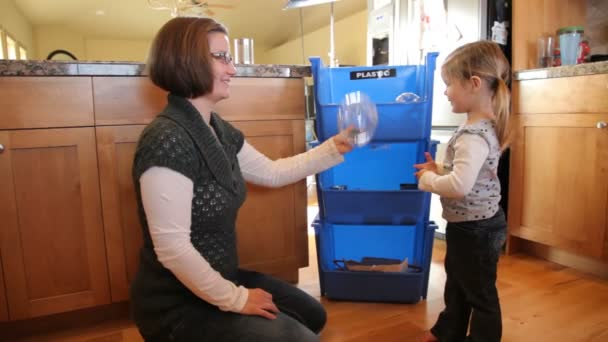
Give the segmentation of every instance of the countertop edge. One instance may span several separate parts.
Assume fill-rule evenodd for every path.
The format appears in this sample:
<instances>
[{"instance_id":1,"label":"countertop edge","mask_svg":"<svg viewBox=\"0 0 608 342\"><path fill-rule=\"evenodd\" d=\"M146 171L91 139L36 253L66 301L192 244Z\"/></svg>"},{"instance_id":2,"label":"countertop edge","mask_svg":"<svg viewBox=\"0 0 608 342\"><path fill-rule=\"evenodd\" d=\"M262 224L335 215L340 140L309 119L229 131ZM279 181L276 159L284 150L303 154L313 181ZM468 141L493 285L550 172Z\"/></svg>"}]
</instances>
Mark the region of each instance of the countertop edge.
<instances>
[{"instance_id":1,"label":"countertop edge","mask_svg":"<svg viewBox=\"0 0 608 342\"><path fill-rule=\"evenodd\" d=\"M603 61L599 62L587 63L582 64L538 69L533 69L516 71L513 76L513 81L518 81L538 79L542 79L579 76L599 74L604 74L608 73L608 61Z\"/></svg>"},{"instance_id":2,"label":"countertop edge","mask_svg":"<svg viewBox=\"0 0 608 342\"><path fill-rule=\"evenodd\" d=\"M147 72L144 63L128 62L107 62L85 61L43 61L27 60L23 61L13 60L0 60L0 76L147 76ZM285 78L300 78L312 76L310 66L304 65L257 64L247 65L236 65L237 73L235 77Z\"/></svg>"}]
</instances>

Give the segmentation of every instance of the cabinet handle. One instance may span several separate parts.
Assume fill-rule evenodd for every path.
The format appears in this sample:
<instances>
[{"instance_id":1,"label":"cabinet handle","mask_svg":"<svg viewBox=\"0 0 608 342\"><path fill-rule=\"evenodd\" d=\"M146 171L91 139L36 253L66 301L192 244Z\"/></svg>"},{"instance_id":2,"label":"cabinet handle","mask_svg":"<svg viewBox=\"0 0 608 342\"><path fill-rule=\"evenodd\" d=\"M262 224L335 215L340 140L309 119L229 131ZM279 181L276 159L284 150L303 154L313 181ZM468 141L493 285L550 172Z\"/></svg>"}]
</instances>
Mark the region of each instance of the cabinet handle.
<instances>
[{"instance_id":1,"label":"cabinet handle","mask_svg":"<svg viewBox=\"0 0 608 342\"><path fill-rule=\"evenodd\" d=\"M5 148L3 144L0 144L0 154L4 152Z\"/></svg>"},{"instance_id":2,"label":"cabinet handle","mask_svg":"<svg viewBox=\"0 0 608 342\"><path fill-rule=\"evenodd\" d=\"M603 121L600 121L596 123L596 127L599 129L602 129L608 127L608 123L607 123Z\"/></svg>"}]
</instances>

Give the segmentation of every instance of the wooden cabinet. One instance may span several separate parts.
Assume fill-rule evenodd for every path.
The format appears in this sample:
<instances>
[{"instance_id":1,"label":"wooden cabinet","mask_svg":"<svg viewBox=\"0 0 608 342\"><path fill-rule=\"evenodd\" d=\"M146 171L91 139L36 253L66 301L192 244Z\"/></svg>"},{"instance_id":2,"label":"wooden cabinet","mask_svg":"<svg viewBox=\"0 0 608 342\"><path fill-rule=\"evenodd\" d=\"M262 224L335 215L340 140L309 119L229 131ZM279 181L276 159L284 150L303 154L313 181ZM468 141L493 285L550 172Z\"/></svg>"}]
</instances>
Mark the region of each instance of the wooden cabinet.
<instances>
[{"instance_id":1,"label":"wooden cabinet","mask_svg":"<svg viewBox=\"0 0 608 342\"><path fill-rule=\"evenodd\" d=\"M5 288L4 283L4 279L2 267L1 256L0 257L0 322L7 321L9 317L8 314L8 309L7 305Z\"/></svg>"},{"instance_id":2,"label":"wooden cabinet","mask_svg":"<svg viewBox=\"0 0 608 342\"><path fill-rule=\"evenodd\" d=\"M517 134L511 152L511 159L508 225L510 236L544 245L554 249L544 251L548 258L560 251L588 259L587 264L599 263L597 268L608 262L608 129L604 124L608 122L608 99L605 94L608 83L608 74L516 81L513 85L514 118Z\"/></svg>"},{"instance_id":3,"label":"wooden cabinet","mask_svg":"<svg viewBox=\"0 0 608 342\"><path fill-rule=\"evenodd\" d=\"M94 128L79 128L0 131L0 143L5 147L0 157L0 178L2 182L0 189L0 215L2 222L0 233L0 244L9 315L12 320L28 318L110 303L105 247L99 190Z\"/></svg>"},{"instance_id":4,"label":"wooden cabinet","mask_svg":"<svg viewBox=\"0 0 608 342\"><path fill-rule=\"evenodd\" d=\"M562 27L569 26L585 26L586 20L586 16L587 0L512 0L512 16L513 20L512 35L512 70L521 70L537 68L537 39L544 35L555 35L557 30Z\"/></svg>"},{"instance_id":5,"label":"wooden cabinet","mask_svg":"<svg viewBox=\"0 0 608 342\"><path fill-rule=\"evenodd\" d=\"M145 125L122 125L126 123L148 123L153 117L153 111L159 112L166 103L165 94L153 87L146 77L93 77L95 91L97 143L106 240L108 244L108 265L113 302L128 299L128 286L136 271L141 243L141 228L137 214L136 201L131 176L131 165L137 139ZM277 275L287 281L296 282L298 278L298 269L308 265L308 251L305 180L296 184L274 189L248 185L248 198L239 213L237 222L239 258L242 267ZM272 159L287 157L305 151L305 144L303 79L234 78L231 87L231 98L220 103L217 110L222 117L243 131L249 143Z\"/></svg>"},{"instance_id":6,"label":"wooden cabinet","mask_svg":"<svg viewBox=\"0 0 608 342\"><path fill-rule=\"evenodd\" d=\"M306 196L305 179L295 184L273 189L248 184L247 200L239 212L237 223L238 249L241 267L277 275L287 281L298 282L298 269L308 265ZM303 120L281 120L279 121L250 121L234 122L235 126L242 130L250 144L273 160L291 156L305 150L304 125Z\"/></svg>"},{"instance_id":7,"label":"wooden cabinet","mask_svg":"<svg viewBox=\"0 0 608 342\"><path fill-rule=\"evenodd\" d=\"M65 127L91 126L94 119L91 77L0 77L0 129L11 129Z\"/></svg>"},{"instance_id":8,"label":"wooden cabinet","mask_svg":"<svg viewBox=\"0 0 608 342\"><path fill-rule=\"evenodd\" d=\"M96 127L97 143L97 153L99 161L99 169L105 236L107 247L108 268L111 290L112 302L126 301L129 297L129 284L133 279L137 270L139 258L139 250L142 245L142 230L138 214L136 195L131 174L134 153L139 136L145 125L129 125L125 126Z\"/></svg>"},{"instance_id":9,"label":"wooden cabinet","mask_svg":"<svg viewBox=\"0 0 608 342\"><path fill-rule=\"evenodd\" d=\"M0 216L2 223L0 234L0 320L19 320L128 300L129 286L137 270L142 237L131 171L137 141L142 130L166 104L166 93L157 88L145 77L0 77L0 142L5 150L0 155ZM277 275L288 281L298 281L298 268L308 265L308 250L305 181L273 190L249 185L248 197L237 219L238 245L241 266ZM219 114L243 131L249 142L273 160L305 151L303 79L234 78L231 98L218 107Z\"/></svg>"}]
</instances>

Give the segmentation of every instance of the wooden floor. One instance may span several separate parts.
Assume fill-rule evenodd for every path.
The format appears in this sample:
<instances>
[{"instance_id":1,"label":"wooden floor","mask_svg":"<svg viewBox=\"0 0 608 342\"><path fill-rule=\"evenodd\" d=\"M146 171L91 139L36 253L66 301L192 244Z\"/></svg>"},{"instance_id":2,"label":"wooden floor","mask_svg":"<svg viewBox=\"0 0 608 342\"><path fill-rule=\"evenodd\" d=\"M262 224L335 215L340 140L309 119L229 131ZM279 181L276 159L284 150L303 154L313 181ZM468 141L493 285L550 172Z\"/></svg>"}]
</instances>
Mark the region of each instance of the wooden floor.
<instances>
[{"instance_id":1,"label":"wooden floor","mask_svg":"<svg viewBox=\"0 0 608 342\"><path fill-rule=\"evenodd\" d=\"M608 341L608 280L591 276L541 260L521 255L500 257L498 284L503 311L503 341L521 342L560 341ZM415 341L424 331L430 327L443 307L442 294L445 276L442 264L445 252L445 243L440 240L435 240L427 300L411 305L346 302L331 301L321 298L328 312L328 323L321 336L322 341ZM114 319L109 319L102 323L97 323L26 338L13 338L9 341L94 341L98 342L123 341L141 341L136 329L126 318L126 310L115 309ZM310 267L301 270L299 287L319 299L318 277L313 237L310 238ZM0 336L7 336L5 331Z\"/></svg>"}]
</instances>

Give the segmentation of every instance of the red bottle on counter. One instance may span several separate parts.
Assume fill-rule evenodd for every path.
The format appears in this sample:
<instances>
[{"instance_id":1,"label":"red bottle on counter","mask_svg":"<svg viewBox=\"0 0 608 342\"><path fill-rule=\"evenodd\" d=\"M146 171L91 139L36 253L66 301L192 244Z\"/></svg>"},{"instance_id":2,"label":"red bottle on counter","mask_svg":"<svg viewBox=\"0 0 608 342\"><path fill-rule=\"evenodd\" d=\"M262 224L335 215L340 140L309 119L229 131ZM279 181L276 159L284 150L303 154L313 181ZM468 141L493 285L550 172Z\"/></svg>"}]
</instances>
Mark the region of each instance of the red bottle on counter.
<instances>
[{"instance_id":1,"label":"red bottle on counter","mask_svg":"<svg viewBox=\"0 0 608 342\"><path fill-rule=\"evenodd\" d=\"M579 64L587 62L589 58L590 52L590 48L588 40L584 39L579 45L579 48L577 60L577 64Z\"/></svg>"}]
</instances>

